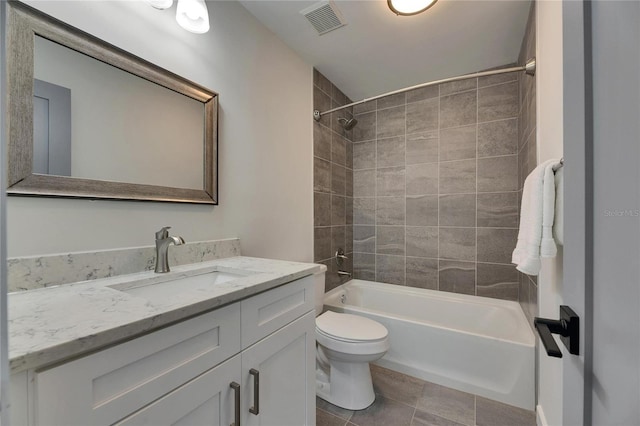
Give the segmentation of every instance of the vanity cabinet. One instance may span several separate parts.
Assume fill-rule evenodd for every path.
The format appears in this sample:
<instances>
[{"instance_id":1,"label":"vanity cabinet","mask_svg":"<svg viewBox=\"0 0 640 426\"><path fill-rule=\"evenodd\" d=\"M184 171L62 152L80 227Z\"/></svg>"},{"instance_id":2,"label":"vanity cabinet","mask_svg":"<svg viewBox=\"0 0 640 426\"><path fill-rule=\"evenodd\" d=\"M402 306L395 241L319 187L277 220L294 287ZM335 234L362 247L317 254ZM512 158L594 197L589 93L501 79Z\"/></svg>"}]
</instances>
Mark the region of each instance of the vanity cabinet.
<instances>
[{"instance_id":1,"label":"vanity cabinet","mask_svg":"<svg viewBox=\"0 0 640 426\"><path fill-rule=\"evenodd\" d=\"M46 425L231 425L239 421L241 425L315 425L315 326L313 277L306 277L120 344L43 370L30 371L24 376L29 378L27 412L12 412L13 424ZM231 384L239 384L239 389L234 389ZM236 419L236 406L240 411Z\"/></svg>"}]
</instances>

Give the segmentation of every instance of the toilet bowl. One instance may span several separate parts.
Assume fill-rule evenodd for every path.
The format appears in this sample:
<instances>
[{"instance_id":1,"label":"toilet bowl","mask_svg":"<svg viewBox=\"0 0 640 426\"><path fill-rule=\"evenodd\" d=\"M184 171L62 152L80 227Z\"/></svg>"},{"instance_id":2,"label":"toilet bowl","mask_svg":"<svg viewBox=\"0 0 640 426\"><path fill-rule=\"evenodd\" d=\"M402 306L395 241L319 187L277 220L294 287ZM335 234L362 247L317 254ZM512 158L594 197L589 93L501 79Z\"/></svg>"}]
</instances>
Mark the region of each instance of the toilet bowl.
<instances>
[{"instance_id":1,"label":"toilet bowl","mask_svg":"<svg viewBox=\"0 0 640 426\"><path fill-rule=\"evenodd\" d=\"M371 319L355 315L327 311L316 317L316 395L334 405L347 409L358 410L366 408L373 403L375 399L369 365L370 362L380 359L389 349L388 331L383 325ZM316 316L322 311L322 301L324 297L324 272L316 274Z\"/></svg>"}]
</instances>

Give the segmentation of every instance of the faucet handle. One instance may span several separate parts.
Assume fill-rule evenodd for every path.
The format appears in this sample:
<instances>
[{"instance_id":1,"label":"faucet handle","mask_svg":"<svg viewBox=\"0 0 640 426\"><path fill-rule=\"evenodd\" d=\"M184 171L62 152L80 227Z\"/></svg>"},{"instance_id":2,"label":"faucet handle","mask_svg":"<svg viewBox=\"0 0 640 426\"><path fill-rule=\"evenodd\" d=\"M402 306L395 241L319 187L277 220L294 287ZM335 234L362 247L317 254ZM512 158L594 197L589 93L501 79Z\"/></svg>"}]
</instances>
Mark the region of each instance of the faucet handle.
<instances>
[{"instance_id":1,"label":"faucet handle","mask_svg":"<svg viewBox=\"0 0 640 426\"><path fill-rule=\"evenodd\" d=\"M169 233L168 232L169 228L170 229L172 228L169 226L161 228L162 229L157 232L156 231L155 236L156 240L161 239L167 238Z\"/></svg>"}]
</instances>

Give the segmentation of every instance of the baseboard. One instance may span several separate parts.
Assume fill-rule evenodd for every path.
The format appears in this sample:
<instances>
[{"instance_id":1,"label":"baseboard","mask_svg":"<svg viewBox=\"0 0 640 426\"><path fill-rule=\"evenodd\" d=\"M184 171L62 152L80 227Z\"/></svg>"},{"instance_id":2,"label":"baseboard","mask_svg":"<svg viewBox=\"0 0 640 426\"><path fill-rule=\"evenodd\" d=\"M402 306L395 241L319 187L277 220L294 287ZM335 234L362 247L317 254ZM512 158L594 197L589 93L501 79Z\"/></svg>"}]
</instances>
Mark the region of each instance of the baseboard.
<instances>
[{"instance_id":1,"label":"baseboard","mask_svg":"<svg viewBox=\"0 0 640 426\"><path fill-rule=\"evenodd\" d=\"M541 405L537 405L536 408L536 422L538 426L548 426L548 423L544 414L544 413L543 409Z\"/></svg>"}]
</instances>

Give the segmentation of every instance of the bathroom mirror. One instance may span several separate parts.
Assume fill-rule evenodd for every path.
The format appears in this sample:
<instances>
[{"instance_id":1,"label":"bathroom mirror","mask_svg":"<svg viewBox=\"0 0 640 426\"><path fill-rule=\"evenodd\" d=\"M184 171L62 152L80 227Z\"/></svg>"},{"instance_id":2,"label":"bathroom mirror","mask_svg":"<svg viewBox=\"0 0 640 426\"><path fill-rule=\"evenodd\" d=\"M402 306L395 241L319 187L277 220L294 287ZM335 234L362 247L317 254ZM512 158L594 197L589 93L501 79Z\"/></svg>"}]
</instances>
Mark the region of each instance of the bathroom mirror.
<instances>
[{"instance_id":1,"label":"bathroom mirror","mask_svg":"<svg viewBox=\"0 0 640 426\"><path fill-rule=\"evenodd\" d=\"M207 89L18 2L6 2L6 33L7 61L8 195L73 197L217 204L217 94Z\"/></svg>"}]
</instances>

